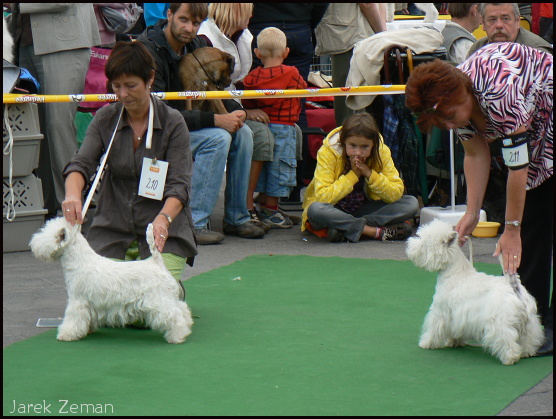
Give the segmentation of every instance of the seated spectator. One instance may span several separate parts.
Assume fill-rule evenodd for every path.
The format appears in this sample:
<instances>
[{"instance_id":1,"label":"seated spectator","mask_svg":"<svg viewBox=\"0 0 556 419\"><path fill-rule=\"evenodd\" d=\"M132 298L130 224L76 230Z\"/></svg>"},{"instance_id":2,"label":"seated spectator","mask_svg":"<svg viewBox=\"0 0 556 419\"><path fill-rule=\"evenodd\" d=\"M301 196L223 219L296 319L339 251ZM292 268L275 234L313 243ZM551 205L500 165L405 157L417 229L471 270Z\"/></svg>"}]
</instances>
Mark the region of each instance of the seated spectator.
<instances>
[{"instance_id":1,"label":"seated spectator","mask_svg":"<svg viewBox=\"0 0 556 419\"><path fill-rule=\"evenodd\" d=\"M84 187L89 186L103 155L115 133L103 176L92 224L87 233L87 239L93 250L102 256L122 260L144 259L151 256L145 235L149 223L153 223L155 244L162 254L165 265L179 283L186 263L192 264L197 253L189 208L192 165L188 130L181 115L156 98L151 98L150 89L154 80L156 64L146 48L140 43L117 42L106 64L105 72L110 86L120 101L100 109L92 121L81 147L64 170L65 182L65 199L62 204L63 215L70 224L83 224L82 199ZM162 190L162 200L148 198L138 193L144 158L156 158L169 164ZM153 112L152 145L150 149L146 149L147 125L150 110Z\"/></svg>"},{"instance_id":2,"label":"seated spectator","mask_svg":"<svg viewBox=\"0 0 556 419\"><path fill-rule=\"evenodd\" d=\"M265 231L253 223L247 210L246 201L253 147L253 133L244 123L246 119L246 112L235 100L223 100L224 104L230 113L220 114L196 110L186 110L184 101L168 101L168 105L180 111L184 118L190 131L191 145L194 161L192 185L191 207L196 236L199 244L215 244L224 240L224 235L208 229L209 219L215 208L225 171L226 175L224 233L247 238L264 237ZM207 45L196 36L200 26L207 16L208 8L206 3L172 3L167 12L168 19L159 20L156 25L148 28L137 40L145 44L157 62L157 70L153 90L159 92L183 91L179 75L179 63L183 55Z\"/></svg>"},{"instance_id":3,"label":"seated spectator","mask_svg":"<svg viewBox=\"0 0 556 419\"><path fill-rule=\"evenodd\" d=\"M447 56L448 60L458 64L464 61L471 47L476 41L476 39L473 33L481 24L481 17L478 3L450 3L448 6L448 11L451 16L451 21L448 20L442 32L444 39L443 45L447 51Z\"/></svg>"},{"instance_id":4,"label":"seated spectator","mask_svg":"<svg viewBox=\"0 0 556 419\"><path fill-rule=\"evenodd\" d=\"M302 231L306 229L332 242L346 240L350 242L358 242L362 236L370 239L383 240L403 240L412 234L412 227L408 220L417 214L419 207L417 199L409 195L403 195L404 185L393 162L389 148L385 145L374 118L369 113L360 113L348 117L343 126L335 129L327 136L317 155L317 165L313 179L308 187L304 197L303 208Z\"/></svg>"},{"instance_id":5,"label":"seated spectator","mask_svg":"<svg viewBox=\"0 0 556 419\"><path fill-rule=\"evenodd\" d=\"M469 56L482 47L489 43L498 42L513 42L539 49L544 52L553 53L553 49L549 43L539 36L525 29L520 26L520 15L519 8L517 3L480 3L480 10L483 26L487 36L480 39L470 48L468 55Z\"/></svg>"},{"instance_id":6,"label":"seated spectator","mask_svg":"<svg viewBox=\"0 0 556 419\"><path fill-rule=\"evenodd\" d=\"M208 46L216 47L232 55L235 60L235 67L231 76L232 84L225 90L233 90L237 88L243 89L242 81L251 69L252 60L251 46L253 37L247 26L253 11L253 3L210 3L208 10L208 19L201 24L197 37L205 40ZM253 153L247 197L247 208L253 208L253 192L264 162L273 160L274 138L268 127L269 117L262 109L245 109L247 113L246 123L253 132ZM252 221L259 222L256 213L250 211ZM265 224L257 224L267 231L271 228ZM241 103L240 99L236 98L237 103Z\"/></svg>"},{"instance_id":7,"label":"seated spectator","mask_svg":"<svg viewBox=\"0 0 556 419\"><path fill-rule=\"evenodd\" d=\"M259 108L269 116L269 128L275 139L273 160L264 164L255 189L263 197L260 201L261 205L261 210L257 215L260 220L272 228L291 228L293 224L289 217L278 209L278 197L288 197L292 189L296 184L296 131L295 124L298 120L301 107L300 98L285 98L278 97L271 99L247 99L243 101L246 108ZM246 89L253 90L306 89L307 84L300 75L296 67L283 65L283 61L289 53L285 34L277 28L269 27L260 32L257 38L258 47L253 50L264 66L253 69L245 78L243 82ZM255 213L255 207L250 207L249 212ZM247 193L252 194L251 188Z\"/></svg>"}]
</instances>

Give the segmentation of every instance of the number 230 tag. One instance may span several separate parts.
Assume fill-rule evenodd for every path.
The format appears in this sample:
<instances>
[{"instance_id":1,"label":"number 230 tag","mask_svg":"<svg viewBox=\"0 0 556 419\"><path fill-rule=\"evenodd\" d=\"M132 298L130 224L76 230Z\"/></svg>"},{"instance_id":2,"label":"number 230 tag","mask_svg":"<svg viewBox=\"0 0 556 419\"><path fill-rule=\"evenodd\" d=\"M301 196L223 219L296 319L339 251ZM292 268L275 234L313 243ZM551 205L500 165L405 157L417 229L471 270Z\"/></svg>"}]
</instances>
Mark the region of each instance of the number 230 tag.
<instances>
[{"instance_id":1,"label":"number 230 tag","mask_svg":"<svg viewBox=\"0 0 556 419\"><path fill-rule=\"evenodd\" d=\"M139 195L148 198L158 200L162 200L165 183L168 167L168 162L144 157L139 186Z\"/></svg>"}]
</instances>

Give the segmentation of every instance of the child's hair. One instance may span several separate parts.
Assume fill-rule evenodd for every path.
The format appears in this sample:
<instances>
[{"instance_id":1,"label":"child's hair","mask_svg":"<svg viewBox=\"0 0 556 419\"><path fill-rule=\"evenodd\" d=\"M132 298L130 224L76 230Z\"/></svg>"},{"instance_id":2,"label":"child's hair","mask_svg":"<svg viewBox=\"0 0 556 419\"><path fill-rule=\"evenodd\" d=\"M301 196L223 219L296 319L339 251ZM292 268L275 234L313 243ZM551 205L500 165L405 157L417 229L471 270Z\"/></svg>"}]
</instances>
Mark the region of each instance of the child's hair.
<instances>
[{"instance_id":1,"label":"child's hair","mask_svg":"<svg viewBox=\"0 0 556 419\"><path fill-rule=\"evenodd\" d=\"M258 34L257 39L257 47L261 56L269 58L280 56L283 53L287 46L287 40L286 36L280 29L273 27L267 27Z\"/></svg>"},{"instance_id":2,"label":"child's hair","mask_svg":"<svg viewBox=\"0 0 556 419\"><path fill-rule=\"evenodd\" d=\"M339 141L343 148L342 154L345 161L344 174L347 174L351 169L351 165L349 157L347 156L345 143L349 137L356 136L360 136L371 140L373 144L370 157L371 161L370 167L377 172L381 172L383 168L383 164L379 154L380 142L380 135L377 123L370 113L358 113L350 116L345 120L341 130L340 131Z\"/></svg>"}]
</instances>

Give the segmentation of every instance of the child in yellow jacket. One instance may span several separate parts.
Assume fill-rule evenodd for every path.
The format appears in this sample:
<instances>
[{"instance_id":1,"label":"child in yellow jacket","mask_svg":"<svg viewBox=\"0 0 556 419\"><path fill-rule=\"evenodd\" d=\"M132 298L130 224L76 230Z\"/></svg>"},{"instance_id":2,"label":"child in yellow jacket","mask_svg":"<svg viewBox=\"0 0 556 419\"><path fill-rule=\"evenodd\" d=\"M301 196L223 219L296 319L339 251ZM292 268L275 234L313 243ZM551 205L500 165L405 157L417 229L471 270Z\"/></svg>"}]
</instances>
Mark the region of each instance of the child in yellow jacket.
<instances>
[{"instance_id":1,"label":"child in yellow jacket","mask_svg":"<svg viewBox=\"0 0 556 419\"><path fill-rule=\"evenodd\" d=\"M403 195L404 185L395 166L389 149L384 143L374 119L369 113L359 113L346 118L343 126L335 129L327 136L318 152L314 177L306 191L303 204L302 231L306 229L331 241L346 240L352 242L358 242L361 236L383 240L403 240L412 234L411 224L407 221L417 214L419 207L417 199L409 195Z\"/></svg>"}]
</instances>

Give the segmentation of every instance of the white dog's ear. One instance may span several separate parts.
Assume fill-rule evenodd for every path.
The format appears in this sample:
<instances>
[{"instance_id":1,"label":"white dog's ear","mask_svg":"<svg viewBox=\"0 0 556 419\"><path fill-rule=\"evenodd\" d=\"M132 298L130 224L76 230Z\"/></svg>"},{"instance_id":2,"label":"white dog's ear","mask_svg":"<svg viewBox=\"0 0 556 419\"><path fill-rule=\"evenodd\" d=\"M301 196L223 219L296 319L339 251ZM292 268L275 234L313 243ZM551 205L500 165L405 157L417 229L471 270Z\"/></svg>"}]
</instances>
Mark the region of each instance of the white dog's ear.
<instances>
[{"instance_id":1,"label":"white dog's ear","mask_svg":"<svg viewBox=\"0 0 556 419\"><path fill-rule=\"evenodd\" d=\"M447 235L443 241L443 245L444 244L448 247L450 247L454 242L457 238L457 232L453 231Z\"/></svg>"},{"instance_id":2,"label":"white dog's ear","mask_svg":"<svg viewBox=\"0 0 556 419\"><path fill-rule=\"evenodd\" d=\"M66 228L62 228L57 232L56 237L56 244L58 245L62 245L68 238L69 240L69 230L68 232Z\"/></svg>"}]
</instances>

